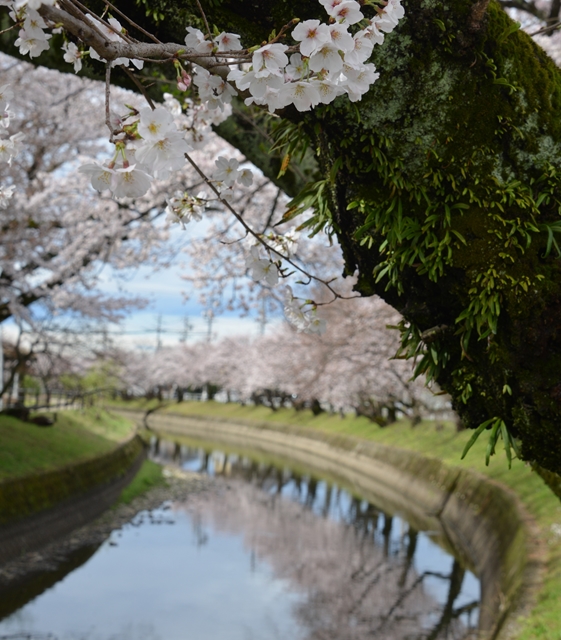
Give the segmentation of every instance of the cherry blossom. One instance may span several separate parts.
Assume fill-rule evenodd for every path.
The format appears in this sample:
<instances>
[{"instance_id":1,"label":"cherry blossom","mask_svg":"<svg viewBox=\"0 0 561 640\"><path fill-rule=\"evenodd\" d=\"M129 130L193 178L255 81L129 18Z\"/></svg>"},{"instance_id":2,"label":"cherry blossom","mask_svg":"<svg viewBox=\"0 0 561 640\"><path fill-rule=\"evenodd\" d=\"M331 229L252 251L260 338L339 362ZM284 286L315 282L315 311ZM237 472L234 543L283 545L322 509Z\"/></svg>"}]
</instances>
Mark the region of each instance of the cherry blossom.
<instances>
[{"instance_id":1,"label":"cherry blossom","mask_svg":"<svg viewBox=\"0 0 561 640\"><path fill-rule=\"evenodd\" d=\"M252 62L257 77L265 77L271 74L273 75L282 76L283 70L288 64L288 58L284 52L289 48L285 45L279 44L268 44L256 50L253 55Z\"/></svg>"},{"instance_id":2,"label":"cherry blossom","mask_svg":"<svg viewBox=\"0 0 561 640\"><path fill-rule=\"evenodd\" d=\"M290 56L290 61L289 65L285 68L285 76L290 80L299 80L304 75L305 71L305 63L302 58L301 54L295 53Z\"/></svg>"},{"instance_id":3,"label":"cherry blossom","mask_svg":"<svg viewBox=\"0 0 561 640\"><path fill-rule=\"evenodd\" d=\"M285 84L280 91L280 97L282 102L286 105L293 103L298 111L307 111L318 105L321 101L319 92L313 84L301 81Z\"/></svg>"},{"instance_id":4,"label":"cherry blossom","mask_svg":"<svg viewBox=\"0 0 561 640\"><path fill-rule=\"evenodd\" d=\"M199 66L195 66L196 74L192 82L198 87L200 97L206 104L209 109L218 109L223 110L225 105L231 102L232 97L236 95L235 89L221 77L215 75L211 75L207 70Z\"/></svg>"},{"instance_id":5,"label":"cherry blossom","mask_svg":"<svg viewBox=\"0 0 561 640\"><path fill-rule=\"evenodd\" d=\"M346 26L339 23L328 25L328 27L332 43L336 46L338 50L345 52L352 50L354 46L353 37L347 30Z\"/></svg>"},{"instance_id":6,"label":"cherry blossom","mask_svg":"<svg viewBox=\"0 0 561 640\"><path fill-rule=\"evenodd\" d=\"M95 159L93 162L81 165L78 170L89 177L93 188L100 192L111 189L115 172L113 168L108 166L107 162L101 163Z\"/></svg>"},{"instance_id":7,"label":"cherry blossom","mask_svg":"<svg viewBox=\"0 0 561 640\"><path fill-rule=\"evenodd\" d=\"M277 284L279 279L277 266L271 260L261 258L259 254L259 248L254 244L250 249L246 259L246 266L250 272L252 279L257 282L264 280L269 286L273 287Z\"/></svg>"},{"instance_id":8,"label":"cherry blossom","mask_svg":"<svg viewBox=\"0 0 561 640\"><path fill-rule=\"evenodd\" d=\"M0 112L7 110L8 106L14 95L12 90L9 85L2 85L0 88Z\"/></svg>"},{"instance_id":9,"label":"cherry blossom","mask_svg":"<svg viewBox=\"0 0 561 640\"><path fill-rule=\"evenodd\" d=\"M239 163L235 158L228 159L220 155L215 162L217 170L214 174L214 179L223 183L229 187L237 180L240 175L239 167Z\"/></svg>"},{"instance_id":10,"label":"cherry blossom","mask_svg":"<svg viewBox=\"0 0 561 640\"><path fill-rule=\"evenodd\" d=\"M316 50L309 60L309 68L313 71L319 72L324 71L330 74L334 74L342 70L343 66L343 60L336 46L330 43L326 43ZM349 56L348 52L345 56Z\"/></svg>"},{"instance_id":11,"label":"cherry blossom","mask_svg":"<svg viewBox=\"0 0 561 640\"><path fill-rule=\"evenodd\" d=\"M199 30L189 26L186 28L187 34L185 37L185 43L188 47L193 49L199 53L209 53L212 51L213 45L212 41L207 41L204 34Z\"/></svg>"},{"instance_id":12,"label":"cherry blossom","mask_svg":"<svg viewBox=\"0 0 561 640\"><path fill-rule=\"evenodd\" d=\"M168 131L174 127L173 118L169 110L163 107L158 107L153 110L147 107L139 110L138 132L143 139L150 142L157 142L163 138Z\"/></svg>"},{"instance_id":13,"label":"cherry blossom","mask_svg":"<svg viewBox=\"0 0 561 640\"><path fill-rule=\"evenodd\" d=\"M196 197L192 197L188 193L177 191L174 197L167 199L168 205L166 209L167 215L166 219L168 222L181 224L182 228L185 229L185 225L193 220L198 221L202 219L202 215L205 209L207 202L205 192L198 193Z\"/></svg>"},{"instance_id":14,"label":"cherry blossom","mask_svg":"<svg viewBox=\"0 0 561 640\"><path fill-rule=\"evenodd\" d=\"M349 96L349 100L353 102L359 101L368 90L370 85L379 77L379 73L377 73L373 64L368 64L356 69L348 65L344 65L343 73L345 77L344 85Z\"/></svg>"},{"instance_id":15,"label":"cherry blossom","mask_svg":"<svg viewBox=\"0 0 561 640\"><path fill-rule=\"evenodd\" d=\"M360 5L353 0L349 0L340 3L333 8L333 12L330 14L337 22L352 25L361 21L364 17L360 10Z\"/></svg>"},{"instance_id":16,"label":"cherry blossom","mask_svg":"<svg viewBox=\"0 0 561 640\"><path fill-rule=\"evenodd\" d=\"M365 30L362 30L354 35L353 40L354 48L351 50L346 52L344 58L346 64L354 67L358 67L369 59L372 53L374 47L374 43L371 38L368 37Z\"/></svg>"},{"instance_id":17,"label":"cherry blossom","mask_svg":"<svg viewBox=\"0 0 561 640\"><path fill-rule=\"evenodd\" d=\"M253 173L250 168L245 168L240 170L239 175L237 180L241 184L246 187L250 187L253 182Z\"/></svg>"},{"instance_id":18,"label":"cherry blossom","mask_svg":"<svg viewBox=\"0 0 561 640\"><path fill-rule=\"evenodd\" d=\"M151 185L151 176L139 166L135 164L131 165L127 163L115 170L111 186L114 197L119 198L137 198L147 193Z\"/></svg>"},{"instance_id":19,"label":"cherry blossom","mask_svg":"<svg viewBox=\"0 0 561 640\"><path fill-rule=\"evenodd\" d=\"M45 22L38 12L28 6L26 9L26 14L23 26L23 30L30 36L33 36L39 38L46 38L43 30L47 28L47 26Z\"/></svg>"},{"instance_id":20,"label":"cherry blossom","mask_svg":"<svg viewBox=\"0 0 561 640\"><path fill-rule=\"evenodd\" d=\"M243 49L240 40L240 36L235 34L223 32L216 37L216 42L218 45L218 52L231 51L237 51Z\"/></svg>"},{"instance_id":21,"label":"cherry blossom","mask_svg":"<svg viewBox=\"0 0 561 640\"><path fill-rule=\"evenodd\" d=\"M14 185L7 186L9 187L0 186L0 208L5 209L7 208L9 200L11 199L14 193L15 189Z\"/></svg>"},{"instance_id":22,"label":"cherry blossom","mask_svg":"<svg viewBox=\"0 0 561 640\"><path fill-rule=\"evenodd\" d=\"M63 49L65 53L63 57L66 62L73 64L75 73L78 73L82 68L82 61L81 59L82 55L78 48L74 43L70 42L63 43Z\"/></svg>"},{"instance_id":23,"label":"cherry blossom","mask_svg":"<svg viewBox=\"0 0 561 640\"><path fill-rule=\"evenodd\" d=\"M52 36L49 34L45 34L41 37L33 34L30 34L24 30L19 30L19 36L14 43L19 49L20 54L24 55L28 54L30 58L37 57L44 51L48 50L50 46L48 40Z\"/></svg>"},{"instance_id":24,"label":"cherry blossom","mask_svg":"<svg viewBox=\"0 0 561 640\"><path fill-rule=\"evenodd\" d=\"M292 36L295 40L300 42L300 52L302 56L308 57L312 55L331 40L331 35L327 24L321 24L319 20L307 20L298 24L292 32Z\"/></svg>"}]
</instances>

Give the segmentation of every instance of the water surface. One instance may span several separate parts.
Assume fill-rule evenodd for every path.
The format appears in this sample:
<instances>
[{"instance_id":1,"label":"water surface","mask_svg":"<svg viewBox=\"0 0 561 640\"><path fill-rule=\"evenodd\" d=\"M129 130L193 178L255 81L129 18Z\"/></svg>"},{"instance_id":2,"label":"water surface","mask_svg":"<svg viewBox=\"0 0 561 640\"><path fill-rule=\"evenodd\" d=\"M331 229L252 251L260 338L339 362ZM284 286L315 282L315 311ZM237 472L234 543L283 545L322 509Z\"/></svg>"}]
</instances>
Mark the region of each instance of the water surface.
<instances>
[{"instance_id":1,"label":"water surface","mask_svg":"<svg viewBox=\"0 0 561 640\"><path fill-rule=\"evenodd\" d=\"M434 541L432 537L332 483L236 455L154 439L151 452L154 458L218 477L216 488L180 502L168 503L155 512L139 514L133 522L113 534L87 562L0 623L0 638L48 638L55 640L215 640L278 640L361 640L372 637L387 640L467 639L477 623L479 584L476 578Z\"/></svg>"}]
</instances>

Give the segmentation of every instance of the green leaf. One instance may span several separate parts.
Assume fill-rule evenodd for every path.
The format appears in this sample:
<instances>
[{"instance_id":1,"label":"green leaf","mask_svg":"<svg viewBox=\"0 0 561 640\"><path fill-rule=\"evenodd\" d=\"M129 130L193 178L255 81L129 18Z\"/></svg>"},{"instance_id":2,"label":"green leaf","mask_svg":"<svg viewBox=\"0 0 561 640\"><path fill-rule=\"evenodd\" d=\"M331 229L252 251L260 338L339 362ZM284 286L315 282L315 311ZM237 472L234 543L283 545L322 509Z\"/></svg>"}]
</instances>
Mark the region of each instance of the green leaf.
<instances>
[{"instance_id":1,"label":"green leaf","mask_svg":"<svg viewBox=\"0 0 561 640\"><path fill-rule=\"evenodd\" d=\"M501 423L503 423L501 419L496 418L491 431L486 451L485 462L486 466L490 465L489 464L490 458L495 452L495 447L499 436Z\"/></svg>"},{"instance_id":2,"label":"green leaf","mask_svg":"<svg viewBox=\"0 0 561 640\"><path fill-rule=\"evenodd\" d=\"M339 156L335 161L330 171L330 178L329 178L331 183L334 183L338 172L343 163L344 162L343 157Z\"/></svg>"},{"instance_id":3,"label":"green leaf","mask_svg":"<svg viewBox=\"0 0 561 640\"><path fill-rule=\"evenodd\" d=\"M500 425L501 433L507 458L509 470L512 466L511 443L511 438L507 428L504 421L500 420Z\"/></svg>"},{"instance_id":4,"label":"green leaf","mask_svg":"<svg viewBox=\"0 0 561 640\"><path fill-rule=\"evenodd\" d=\"M469 451L483 431L496 419L492 418L479 425L479 426L474 432L470 439L466 445L462 453L461 458L463 460Z\"/></svg>"}]
</instances>

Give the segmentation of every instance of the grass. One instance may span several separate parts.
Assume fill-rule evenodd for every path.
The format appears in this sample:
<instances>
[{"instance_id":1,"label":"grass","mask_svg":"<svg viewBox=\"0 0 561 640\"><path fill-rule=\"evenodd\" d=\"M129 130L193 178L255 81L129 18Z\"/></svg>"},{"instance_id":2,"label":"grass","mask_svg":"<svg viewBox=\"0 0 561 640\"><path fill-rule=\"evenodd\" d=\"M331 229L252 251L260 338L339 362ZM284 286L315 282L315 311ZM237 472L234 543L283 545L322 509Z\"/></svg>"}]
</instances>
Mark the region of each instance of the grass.
<instances>
[{"instance_id":1,"label":"grass","mask_svg":"<svg viewBox=\"0 0 561 640\"><path fill-rule=\"evenodd\" d=\"M128 420L97 408L92 408L83 412L75 411L58 411L56 423L51 427L42 427L5 416L0 416L0 480L28 475L33 473L50 470L102 454L111 450L131 433L133 428Z\"/></svg>"},{"instance_id":2,"label":"grass","mask_svg":"<svg viewBox=\"0 0 561 640\"><path fill-rule=\"evenodd\" d=\"M115 506L119 504L128 504L136 497L145 493L154 487L166 484L166 481L163 475L163 470L161 466L149 460L145 460L142 465L139 471L133 480L123 491L118 501Z\"/></svg>"},{"instance_id":3,"label":"grass","mask_svg":"<svg viewBox=\"0 0 561 640\"><path fill-rule=\"evenodd\" d=\"M265 407L244 406L211 402L166 403L158 412L223 419L257 425L267 423L281 427L290 426L361 438L421 453L426 456L439 458L449 465L470 469L483 474L512 488L535 519L547 544L548 552L546 563L547 569L545 580L538 602L531 615L523 621L518 640L561 640L561 536L555 534L553 525L561 526L561 503L531 469L520 461L514 460L510 471L501 444L497 445L497 453L491 460L489 466L485 466L486 433L482 435L462 462L460 456L472 432L456 432L453 423L436 423L432 421L425 421L413 428L408 421L404 420L388 427L382 428L362 417L321 414L315 417L310 411L279 410L275 412ZM131 409L147 410L158 405L157 401L120 404Z\"/></svg>"}]
</instances>

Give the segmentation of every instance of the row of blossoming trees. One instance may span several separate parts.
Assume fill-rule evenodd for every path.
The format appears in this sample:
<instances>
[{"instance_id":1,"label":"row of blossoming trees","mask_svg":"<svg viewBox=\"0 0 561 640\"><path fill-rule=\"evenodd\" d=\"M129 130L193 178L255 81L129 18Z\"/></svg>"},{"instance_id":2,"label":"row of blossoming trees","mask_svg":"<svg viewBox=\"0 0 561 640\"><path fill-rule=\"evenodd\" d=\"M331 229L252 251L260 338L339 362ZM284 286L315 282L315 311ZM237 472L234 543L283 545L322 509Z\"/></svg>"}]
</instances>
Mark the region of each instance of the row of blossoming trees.
<instances>
[{"instance_id":1,"label":"row of blossoming trees","mask_svg":"<svg viewBox=\"0 0 561 640\"><path fill-rule=\"evenodd\" d=\"M296 331L286 324L277 327L266 335L256 338L245 336L228 337L213 343L203 342L160 350L154 354L132 353L120 354L123 388L133 395L158 395L163 399L183 399L188 391L202 392L202 398L212 397L219 390L219 398L266 405L274 409L284 406L346 412L353 410L382 424L391 422L402 413L416 421L420 416L446 407L445 401L436 396L419 381L412 382L410 362L393 358L398 346L398 333L385 327L394 324L400 318L393 310L378 299L356 299L345 304L335 303L321 311L329 320L326 333L321 337Z\"/></svg>"}]
</instances>

